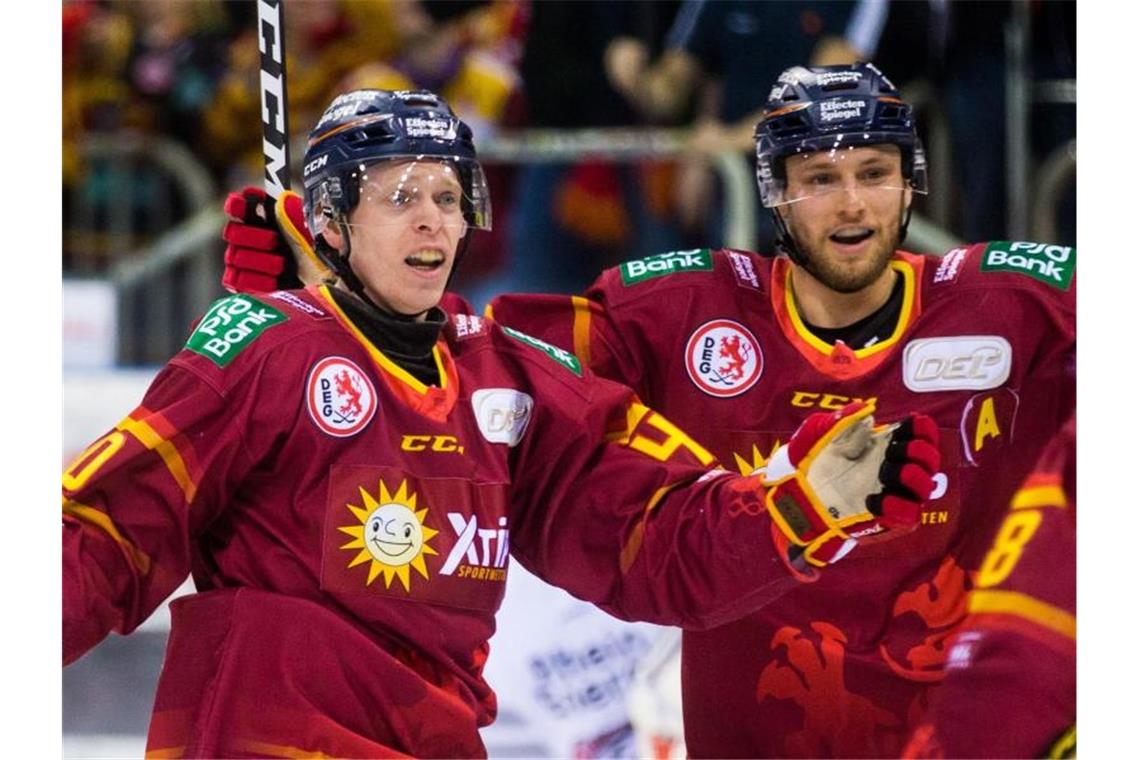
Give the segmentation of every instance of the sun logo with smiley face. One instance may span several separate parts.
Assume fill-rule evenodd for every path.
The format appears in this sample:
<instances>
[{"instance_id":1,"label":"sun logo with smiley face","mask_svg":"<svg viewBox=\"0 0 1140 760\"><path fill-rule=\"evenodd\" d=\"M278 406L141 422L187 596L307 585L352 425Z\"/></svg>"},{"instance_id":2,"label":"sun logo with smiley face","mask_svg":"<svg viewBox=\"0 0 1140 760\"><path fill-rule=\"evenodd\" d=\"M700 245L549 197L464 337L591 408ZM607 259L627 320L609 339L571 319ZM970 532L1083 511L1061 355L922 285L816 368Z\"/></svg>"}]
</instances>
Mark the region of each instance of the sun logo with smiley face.
<instances>
[{"instance_id":1,"label":"sun logo with smiley face","mask_svg":"<svg viewBox=\"0 0 1140 760\"><path fill-rule=\"evenodd\" d=\"M409 568L415 569L425 580L429 577L424 559L425 555L438 553L427 543L439 532L423 524L428 509L416 510L416 494L408 492L406 479L393 494L380 481L378 495L374 496L363 487L359 488L363 505L346 504L347 508L361 524L337 527L341 531L354 539L339 548L347 550L360 550L347 567L351 568L370 562L366 585L371 585L376 578L383 574L386 588L390 588L393 578L398 578L406 591L410 591L411 578Z\"/></svg>"}]
</instances>

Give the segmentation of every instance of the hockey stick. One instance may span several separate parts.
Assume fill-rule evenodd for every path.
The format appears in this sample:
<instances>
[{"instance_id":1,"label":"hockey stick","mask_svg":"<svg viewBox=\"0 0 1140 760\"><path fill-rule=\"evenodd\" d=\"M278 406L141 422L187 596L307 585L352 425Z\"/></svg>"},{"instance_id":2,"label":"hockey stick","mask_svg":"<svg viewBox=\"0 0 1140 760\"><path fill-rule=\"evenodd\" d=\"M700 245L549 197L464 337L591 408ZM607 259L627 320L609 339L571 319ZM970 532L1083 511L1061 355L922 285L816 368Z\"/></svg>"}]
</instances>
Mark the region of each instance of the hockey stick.
<instances>
[{"instance_id":1,"label":"hockey stick","mask_svg":"<svg viewBox=\"0 0 1140 760\"><path fill-rule=\"evenodd\" d=\"M264 186L268 195L275 199L290 186L286 83L286 74L282 0L257 0L258 10L258 36L260 56L260 88L264 159L265 163Z\"/></svg>"}]
</instances>

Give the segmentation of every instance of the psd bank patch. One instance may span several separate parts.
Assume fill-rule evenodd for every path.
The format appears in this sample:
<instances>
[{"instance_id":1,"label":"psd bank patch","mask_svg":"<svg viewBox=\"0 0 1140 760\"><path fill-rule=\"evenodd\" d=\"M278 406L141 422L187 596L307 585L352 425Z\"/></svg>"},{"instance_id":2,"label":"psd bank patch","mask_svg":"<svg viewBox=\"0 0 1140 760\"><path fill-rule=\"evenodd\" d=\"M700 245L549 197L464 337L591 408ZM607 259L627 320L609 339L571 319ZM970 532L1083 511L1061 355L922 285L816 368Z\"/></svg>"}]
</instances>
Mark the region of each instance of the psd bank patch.
<instances>
[{"instance_id":1,"label":"psd bank patch","mask_svg":"<svg viewBox=\"0 0 1140 760\"><path fill-rule=\"evenodd\" d=\"M677 272L692 271L711 271L713 267L711 250L706 248L664 253L626 262L620 265L619 270L623 285L629 286L636 283Z\"/></svg>"},{"instance_id":2,"label":"psd bank patch","mask_svg":"<svg viewBox=\"0 0 1140 760\"><path fill-rule=\"evenodd\" d=\"M995 241L986 246L979 269L984 272L1004 271L1017 273L1029 276L1057 289L1067 291L1071 284L1076 265L1076 251L1072 247L1023 241Z\"/></svg>"},{"instance_id":3,"label":"psd bank patch","mask_svg":"<svg viewBox=\"0 0 1140 760\"><path fill-rule=\"evenodd\" d=\"M283 313L252 298L238 294L220 300L211 307L187 341L186 348L211 360L219 367L225 367L264 331L287 320Z\"/></svg>"}]
</instances>

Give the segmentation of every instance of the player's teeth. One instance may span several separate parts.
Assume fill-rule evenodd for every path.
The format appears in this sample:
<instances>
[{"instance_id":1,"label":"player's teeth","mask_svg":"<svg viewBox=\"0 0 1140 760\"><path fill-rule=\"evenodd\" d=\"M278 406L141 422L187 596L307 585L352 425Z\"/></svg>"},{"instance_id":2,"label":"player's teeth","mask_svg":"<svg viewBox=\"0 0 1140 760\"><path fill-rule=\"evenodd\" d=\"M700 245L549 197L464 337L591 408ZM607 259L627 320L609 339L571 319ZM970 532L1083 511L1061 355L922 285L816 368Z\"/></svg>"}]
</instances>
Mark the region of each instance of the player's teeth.
<instances>
[{"instance_id":1,"label":"player's teeth","mask_svg":"<svg viewBox=\"0 0 1140 760\"><path fill-rule=\"evenodd\" d=\"M433 265L442 263L444 258L442 254L437 251L419 251L409 256L406 260L410 263L416 265Z\"/></svg>"}]
</instances>

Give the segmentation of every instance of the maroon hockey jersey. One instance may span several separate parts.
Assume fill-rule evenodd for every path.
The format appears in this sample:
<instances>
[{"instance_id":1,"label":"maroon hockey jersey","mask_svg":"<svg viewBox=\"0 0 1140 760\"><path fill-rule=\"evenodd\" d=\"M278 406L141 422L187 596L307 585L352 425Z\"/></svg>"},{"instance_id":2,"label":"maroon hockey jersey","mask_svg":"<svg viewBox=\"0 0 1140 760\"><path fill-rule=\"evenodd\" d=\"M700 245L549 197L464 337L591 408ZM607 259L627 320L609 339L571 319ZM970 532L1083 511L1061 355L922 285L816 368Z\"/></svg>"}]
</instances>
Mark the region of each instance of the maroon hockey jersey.
<instances>
[{"instance_id":1,"label":"maroon hockey jersey","mask_svg":"<svg viewBox=\"0 0 1140 760\"><path fill-rule=\"evenodd\" d=\"M755 508L757 480L709 470L714 458L669 421L638 403L627 388L592 375L569 353L479 317L456 315L434 349L442 385L426 387L374 348L321 289L226 297L210 308L181 352L160 372L139 407L84 452L63 475L63 661L75 660L110 631L131 632L192 572L199 592L172 603L172 628L148 737L148 752L157 756L477 756L485 754L477 730L495 716L495 696L481 676L511 556L542 578L623 617L679 625L710 626L738 617L797 583L773 549L769 518Z\"/></svg>"},{"instance_id":2,"label":"maroon hockey jersey","mask_svg":"<svg viewBox=\"0 0 1140 760\"><path fill-rule=\"evenodd\" d=\"M953 639L947 659L945 681L935 694L933 705L904 754L909 757L1074 757L1076 740L1076 472L1076 425L1074 416L1058 434L1014 496L1007 514L983 563L969 597L969 616Z\"/></svg>"},{"instance_id":3,"label":"maroon hockey jersey","mask_svg":"<svg viewBox=\"0 0 1140 760\"><path fill-rule=\"evenodd\" d=\"M891 337L869 346L829 345L808 332L790 294L790 262L735 250L674 252L626 263L604 273L584 296L505 295L491 303L495 319L571 349L600 374L630 385L644 402L675 420L724 461L747 473L761 467L807 411L839 408L853 399L875 399L879 419L896 419L910 412L928 413L941 426L943 473L914 533L895 541L863 545L834 569L744 619L705 631L685 631L682 666L687 750L694 756L733 757L830 756L897 756L927 705L928 691L942 679L946 637L964 617L971 580L1018 483L1074 404L1075 340L1075 250L1022 242L997 242L954 249L941 258L898 252L891 263L904 285L901 316Z\"/></svg>"}]
</instances>

